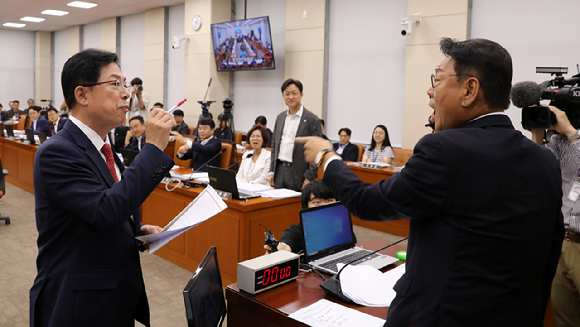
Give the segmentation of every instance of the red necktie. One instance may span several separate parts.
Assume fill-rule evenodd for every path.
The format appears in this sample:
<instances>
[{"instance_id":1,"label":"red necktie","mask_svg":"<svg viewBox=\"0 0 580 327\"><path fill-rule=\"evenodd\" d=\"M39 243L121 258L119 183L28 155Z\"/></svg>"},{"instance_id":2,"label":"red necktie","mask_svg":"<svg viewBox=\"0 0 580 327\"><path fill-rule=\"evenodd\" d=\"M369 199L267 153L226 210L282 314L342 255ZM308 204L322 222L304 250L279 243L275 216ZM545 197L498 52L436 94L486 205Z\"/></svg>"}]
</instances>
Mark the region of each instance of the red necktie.
<instances>
[{"instance_id":1,"label":"red necktie","mask_svg":"<svg viewBox=\"0 0 580 327\"><path fill-rule=\"evenodd\" d=\"M115 181L115 182L119 182L116 171L115 166L114 158L113 157L113 153L110 144L105 143L102 148L101 150L102 152L105 156L107 165Z\"/></svg>"}]
</instances>

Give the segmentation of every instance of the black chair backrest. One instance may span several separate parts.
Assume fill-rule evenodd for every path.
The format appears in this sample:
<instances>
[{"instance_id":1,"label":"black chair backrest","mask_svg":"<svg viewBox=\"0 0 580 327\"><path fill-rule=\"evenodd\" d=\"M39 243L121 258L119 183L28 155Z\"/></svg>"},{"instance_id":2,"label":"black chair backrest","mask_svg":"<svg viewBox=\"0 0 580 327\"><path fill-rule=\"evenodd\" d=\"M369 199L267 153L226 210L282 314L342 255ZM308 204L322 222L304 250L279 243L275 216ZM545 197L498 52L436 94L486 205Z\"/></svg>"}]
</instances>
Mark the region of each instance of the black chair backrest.
<instances>
[{"instance_id":1,"label":"black chair backrest","mask_svg":"<svg viewBox=\"0 0 580 327\"><path fill-rule=\"evenodd\" d=\"M2 162L0 158L0 191L3 191L4 195L6 194L5 185L5 178L2 166Z\"/></svg>"}]
</instances>

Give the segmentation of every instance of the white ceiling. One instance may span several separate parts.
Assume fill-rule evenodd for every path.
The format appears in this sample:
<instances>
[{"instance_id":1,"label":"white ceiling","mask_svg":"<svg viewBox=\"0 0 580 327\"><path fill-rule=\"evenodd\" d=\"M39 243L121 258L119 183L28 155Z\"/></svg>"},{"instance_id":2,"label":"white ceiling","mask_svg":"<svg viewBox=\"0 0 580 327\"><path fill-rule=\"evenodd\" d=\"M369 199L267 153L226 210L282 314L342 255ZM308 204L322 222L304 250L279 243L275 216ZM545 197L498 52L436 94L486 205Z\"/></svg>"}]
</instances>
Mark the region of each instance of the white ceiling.
<instances>
[{"instance_id":1,"label":"white ceiling","mask_svg":"<svg viewBox=\"0 0 580 327\"><path fill-rule=\"evenodd\" d=\"M0 0L0 28L7 29L25 30L34 31L55 31L64 29L73 26L92 23L109 18L133 14L156 8L175 5L184 3L184 0L86 0L98 4L98 6L90 9L84 9L66 6L74 0ZM68 11L69 15L59 16L42 15L41 12L48 9ZM45 21L38 23L20 21L21 18L26 16L45 18ZM27 25L22 28L13 28L1 26L6 22L19 23L24 23Z\"/></svg>"}]
</instances>

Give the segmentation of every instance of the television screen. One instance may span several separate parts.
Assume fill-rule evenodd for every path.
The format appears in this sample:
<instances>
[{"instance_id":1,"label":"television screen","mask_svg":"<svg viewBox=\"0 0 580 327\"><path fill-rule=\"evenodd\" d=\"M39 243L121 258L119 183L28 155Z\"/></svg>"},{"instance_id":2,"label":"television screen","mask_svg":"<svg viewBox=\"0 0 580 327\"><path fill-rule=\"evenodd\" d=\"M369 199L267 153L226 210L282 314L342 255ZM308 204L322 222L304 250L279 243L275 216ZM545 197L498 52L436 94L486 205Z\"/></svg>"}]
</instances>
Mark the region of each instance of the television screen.
<instances>
[{"instance_id":1,"label":"television screen","mask_svg":"<svg viewBox=\"0 0 580 327\"><path fill-rule=\"evenodd\" d=\"M261 17L216 24L211 25L215 58L218 71L262 70L267 69L275 69L275 65L270 27L269 20L269 16Z\"/></svg>"}]
</instances>

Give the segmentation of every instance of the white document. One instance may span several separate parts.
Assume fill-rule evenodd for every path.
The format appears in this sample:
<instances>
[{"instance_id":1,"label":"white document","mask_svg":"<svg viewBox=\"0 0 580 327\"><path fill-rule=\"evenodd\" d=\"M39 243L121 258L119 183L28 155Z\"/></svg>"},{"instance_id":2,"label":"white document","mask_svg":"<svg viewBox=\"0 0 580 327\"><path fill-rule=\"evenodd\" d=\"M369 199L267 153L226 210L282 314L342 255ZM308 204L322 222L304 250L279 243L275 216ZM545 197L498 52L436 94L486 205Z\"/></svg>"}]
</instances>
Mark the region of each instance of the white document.
<instances>
[{"instance_id":1,"label":"white document","mask_svg":"<svg viewBox=\"0 0 580 327\"><path fill-rule=\"evenodd\" d=\"M356 303L360 305L376 307L386 307L390 305L397 293L392 289L396 283L405 272L405 265L403 264L395 268L384 273L384 274L375 268L370 266L361 265L357 266L347 266L340 275L341 288L344 294Z\"/></svg>"},{"instance_id":2,"label":"white document","mask_svg":"<svg viewBox=\"0 0 580 327\"><path fill-rule=\"evenodd\" d=\"M160 232L158 233L136 237L136 239L149 244L149 253L152 254L173 239L190 228L203 222L219 213L228 207L212 187L208 185L199 195Z\"/></svg>"},{"instance_id":3,"label":"white document","mask_svg":"<svg viewBox=\"0 0 580 327\"><path fill-rule=\"evenodd\" d=\"M301 193L293 190L282 188L284 189L275 189L258 192L255 192L261 195L262 197L266 197L276 199L281 199L294 197L301 196Z\"/></svg>"},{"instance_id":4,"label":"white document","mask_svg":"<svg viewBox=\"0 0 580 327\"><path fill-rule=\"evenodd\" d=\"M193 179L196 180L201 179L205 179L209 181L208 173L206 172L197 173L193 172L192 173L180 174L176 172L170 170L170 174L172 178L177 178L183 180Z\"/></svg>"},{"instance_id":5,"label":"white document","mask_svg":"<svg viewBox=\"0 0 580 327\"><path fill-rule=\"evenodd\" d=\"M324 299L322 299L317 302L305 308L299 310L289 315L289 317L293 319L314 327L333 327L337 326L344 327L359 327L363 326L368 327L380 327L384 325L385 320L370 315L329 301Z\"/></svg>"},{"instance_id":6,"label":"white document","mask_svg":"<svg viewBox=\"0 0 580 327\"><path fill-rule=\"evenodd\" d=\"M237 181L237 186L239 191L240 190L248 192L255 192L253 193L261 192L269 190L273 190L272 186L260 184L254 184Z\"/></svg>"}]
</instances>

